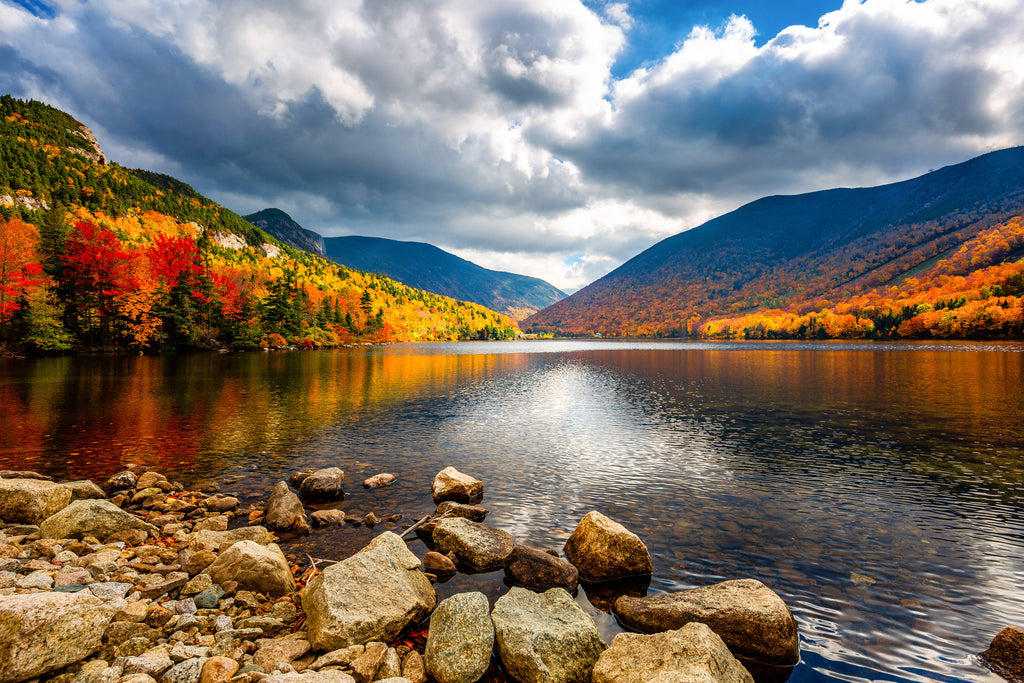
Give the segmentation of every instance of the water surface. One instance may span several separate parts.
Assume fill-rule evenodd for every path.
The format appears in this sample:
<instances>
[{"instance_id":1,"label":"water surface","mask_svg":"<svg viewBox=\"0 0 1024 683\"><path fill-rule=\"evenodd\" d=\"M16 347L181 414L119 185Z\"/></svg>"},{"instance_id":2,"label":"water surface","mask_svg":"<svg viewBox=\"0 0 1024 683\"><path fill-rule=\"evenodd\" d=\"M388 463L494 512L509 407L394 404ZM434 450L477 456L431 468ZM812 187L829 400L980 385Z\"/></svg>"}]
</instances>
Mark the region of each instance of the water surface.
<instances>
[{"instance_id":1,"label":"water surface","mask_svg":"<svg viewBox=\"0 0 1024 683\"><path fill-rule=\"evenodd\" d=\"M29 360L0 362L0 468L39 470L63 478L103 477L129 464L147 464L184 483L215 476L247 503L264 500L272 484L300 468L339 465L348 475L345 511L416 518L433 510L428 489L435 472L450 464L485 481L488 522L537 547L560 547L587 510L598 509L642 536L654 555L652 594L742 577L756 577L781 594L800 624L802 656L791 681L999 681L974 658L1002 626L1024 622L1024 344L720 343L637 343L597 341L407 345L329 352ZM286 544L286 551L337 560L354 552L382 529L329 529ZM438 587L441 597L462 590L484 590L492 599L507 590L497 574L462 576ZM577 601L596 619L607 640L619 629L598 596L581 591ZM358 482L382 470L400 475L394 488L365 492ZM427 549L418 540L409 546L420 556Z\"/></svg>"}]
</instances>

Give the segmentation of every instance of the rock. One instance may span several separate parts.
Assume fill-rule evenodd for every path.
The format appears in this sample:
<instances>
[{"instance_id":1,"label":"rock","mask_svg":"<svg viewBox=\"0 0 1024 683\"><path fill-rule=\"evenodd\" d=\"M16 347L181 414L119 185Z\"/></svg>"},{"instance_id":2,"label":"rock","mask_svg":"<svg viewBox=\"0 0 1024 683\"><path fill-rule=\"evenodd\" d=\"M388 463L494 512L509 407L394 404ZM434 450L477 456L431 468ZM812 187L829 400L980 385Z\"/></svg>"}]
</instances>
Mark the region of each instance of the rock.
<instances>
[{"instance_id":1,"label":"rock","mask_svg":"<svg viewBox=\"0 0 1024 683\"><path fill-rule=\"evenodd\" d=\"M336 509L329 509L327 510L319 510L312 512L310 516L314 525L318 527L327 527L342 523L345 518L345 511Z\"/></svg>"},{"instance_id":2,"label":"rock","mask_svg":"<svg viewBox=\"0 0 1024 683\"><path fill-rule=\"evenodd\" d=\"M439 683L476 683L488 668L494 646L494 628L489 617L489 604L485 594L478 592L454 594L440 603L431 616L424 657L426 671Z\"/></svg>"},{"instance_id":3,"label":"rock","mask_svg":"<svg viewBox=\"0 0 1024 683\"><path fill-rule=\"evenodd\" d=\"M364 488L383 488L389 486L395 482L397 478L396 475L389 473L380 473L364 480L363 485Z\"/></svg>"},{"instance_id":4,"label":"rock","mask_svg":"<svg viewBox=\"0 0 1024 683\"><path fill-rule=\"evenodd\" d=\"M790 610L778 595L757 580L745 579L728 581L704 587L641 598L622 596L614 604L615 615L627 628L648 633L679 629L689 622L703 622L719 635L735 656L760 663L784 666L793 665L799 661L799 645L796 622Z\"/></svg>"},{"instance_id":5,"label":"rock","mask_svg":"<svg viewBox=\"0 0 1024 683\"><path fill-rule=\"evenodd\" d=\"M621 633L615 636L610 647L602 653L593 670L592 683L644 683L648 681L700 681L710 683L753 683L753 677L730 652L721 639L704 624L690 623L680 629L652 635Z\"/></svg>"},{"instance_id":6,"label":"rock","mask_svg":"<svg viewBox=\"0 0 1024 683\"><path fill-rule=\"evenodd\" d=\"M147 625L154 628L160 627L167 623L174 616L174 612L161 605L152 605L148 610L144 620Z\"/></svg>"},{"instance_id":7,"label":"rock","mask_svg":"<svg viewBox=\"0 0 1024 683\"><path fill-rule=\"evenodd\" d=\"M102 637L115 610L87 592L69 593L44 592L0 597L0 632L3 642L0 648L0 683L22 681L58 669L86 658L100 647Z\"/></svg>"},{"instance_id":8,"label":"rock","mask_svg":"<svg viewBox=\"0 0 1024 683\"><path fill-rule=\"evenodd\" d=\"M422 620L436 605L436 594L428 579L419 569L419 561L395 533L384 532L353 556L331 566L310 580L302 596L302 604L307 617L307 637L315 650L332 650L370 641L392 642L408 624Z\"/></svg>"},{"instance_id":9,"label":"rock","mask_svg":"<svg viewBox=\"0 0 1024 683\"><path fill-rule=\"evenodd\" d=\"M491 615L502 663L511 676L521 683L561 683L589 681L593 667L605 646L591 617L585 614L565 589L555 588L539 594L520 587L514 587L498 600Z\"/></svg>"},{"instance_id":10,"label":"rock","mask_svg":"<svg viewBox=\"0 0 1024 683\"><path fill-rule=\"evenodd\" d=\"M544 551L524 546L516 546L504 564L505 576L509 583L538 591L544 591L554 587L561 587L571 593L577 589L578 572L575 566L565 560L551 555Z\"/></svg>"},{"instance_id":11,"label":"rock","mask_svg":"<svg viewBox=\"0 0 1024 683\"><path fill-rule=\"evenodd\" d=\"M423 563L425 571L440 577L450 576L457 573L457 568L454 562L447 556L435 551L428 551L423 558Z\"/></svg>"},{"instance_id":12,"label":"rock","mask_svg":"<svg viewBox=\"0 0 1024 683\"><path fill-rule=\"evenodd\" d=\"M462 517L473 521L482 522L490 511L479 505L473 505L464 503L460 503L452 500L446 500L439 503L436 507L436 514L441 514Z\"/></svg>"},{"instance_id":13,"label":"rock","mask_svg":"<svg viewBox=\"0 0 1024 683\"><path fill-rule=\"evenodd\" d=\"M109 643L120 643L132 638L139 636L146 638L151 642L153 642L160 637L160 632L142 623L135 623L124 621L111 621L102 634L103 639Z\"/></svg>"},{"instance_id":14,"label":"rock","mask_svg":"<svg viewBox=\"0 0 1024 683\"><path fill-rule=\"evenodd\" d=\"M225 594L225 589L215 583L194 596L194 603L197 608L206 609L216 609L221 599Z\"/></svg>"},{"instance_id":15,"label":"rock","mask_svg":"<svg viewBox=\"0 0 1024 683\"><path fill-rule=\"evenodd\" d=\"M310 649L310 643L305 639L292 636L276 638L264 643L254 655L252 662L266 671L272 671L277 664L282 662L290 663L306 654Z\"/></svg>"},{"instance_id":16,"label":"rock","mask_svg":"<svg viewBox=\"0 0 1024 683\"><path fill-rule=\"evenodd\" d=\"M373 512L369 512L363 519L363 524L368 528L372 528L381 521Z\"/></svg>"},{"instance_id":17,"label":"rock","mask_svg":"<svg viewBox=\"0 0 1024 683\"><path fill-rule=\"evenodd\" d=\"M483 497L483 483L476 479L460 472L453 467L447 467L436 474L432 483L431 492L435 503L448 500L464 503L476 503Z\"/></svg>"},{"instance_id":18,"label":"rock","mask_svg":"<svg viewBox=\"0 0 1024 683\"><path fill-rule=\"evenodd\" d=\"M31 479L1 479L0 484L0 518L6 522L20 522L36 524L60 511L72 501L72 490L64 485L46 481Z\"/></svg>"},{"instance_id":19,"label":"rock","mask_svg":"<svg viewBox=\"0 0 1024 683\"><path fill-rule=\"evenodd\" d=\"M276 544L262 546L254 542L243 540L234 544L220 555L205 571L210 574L214 582L222 585L228 581L237 581L239 588L275 596L293 592L296 588L294 578L284 554Z\"/></svg>"},{"instance_id":20,"label":"rock","mask_svg":"<svg viewBox=\"0 0 1024 683\"><path fill-rule=\"evenodd\" d=\"M218 548L244 540L251 541L264 546L275 542L275 536L264 526L247 526L225 531L202 530L195 533L193 537L196 543L209 547Z\"/></svg>"},{"instance_id":21,"label":"rock","mask_svg":"<svg viewBox=\"0 0 1024 683\"><path fill-rule=\"evenodd\" d=\"M231 496L220 496L208 499L205 503L207 510L214 512L226 512L236 510L240 504L239 498Z\"/></svg>"},{"instance_id":22,"label":"rock","mask_svg":"<svg viewBox=\"0 0 1024 683\"><path fill-rule=\"evenodd\" d=\"M377 672L376 677L379 680L384 680L401 678L401 661L395 647L390 647L387 651L383 662Z\"/></svg>"},{"instance_id":23,"label":"rock","mask_svg":"<svg viewBox=\"0 0 1024 683\"><path fill-rule=\"evenodd\" d=\"M149 675L144 673L135 673L124 675L117 679L117 683L157 683L156 679Z\"/></svg>"},{"instance_id":24,"label":"rock","mask_svg":"<svg viewBox=\"0 0 1024 683\"><path fill-rule=\"evenodd\" d=\"M169 646L164 645L153 648L138 656L125 658L122 664L124 674L145 674L157 678L174 664L169 655Z\"/></svg>"},{"instance_id":25,"label":"rock","mask_svg":"<svg viewBox=\"0 0 1024 683\"><path fill-rule=\"evenodd\" d=\"M286 673L274 674L262 679L260 683L356 683L354 678L350 674L335 670L329 670L325 671L309 671L301 673L292 672Z\"/></svg>"},{"instance_id":26,"label":"rock","mask_svg":"<svg viewBox=\"0 0 1024 683\"><path fill-rule=\"evenodd\" d=\"M217 559L217 555L210 551L204 549L189 554L186 559L182 562L182 568L191 575L196 575L211 564Z\"/></svg>"},{"instance_id":27,"label":"rock","mask_svg":"<svg viewBox=\"0 0 1024 683\"><path fill-rule=\"evenodd\" d=\"M44 538L81 538L89 536L104 538L123 530L157 531L156 527L137 518L105 500L95 499L83 499L72 502L63 509L44 520L40 525L40 535Z\"/></svg>"},{"instance_id":28,"label":"rock","mask_svg":"<svg viewBox=\"0 0 1024 683\"><path fill-rule=\"evenodd\" d=\"M131 471L125 470L110 477L106 483L108 488L111 492L126 489L134 488L138 480L138 476Z\"/></svg>"},{"instance_id":29,"label":"rock","mask_svg":"<svg viewBox=\"0 0 1024 683\"><path fill-rule=\"evenodd\" d=\"M195 523L192 530L197 533L203 531L226 532L228 528L228 520L227 516L221 515L215 515L201 520Z\"/></svg>"},{"instance_id":30,"label":"rock","mask_svg":"<svg viewBox=\"0 0 1024 683\"><path fill-rule=\"evenodd\" d=\"M101 488L93 482L89 480L77 480L79 481L64 482L63 485L67 486L72 491L72 500L86 499L105 498L105 493Z\"/></svg>"},{"instance_id":31,"label":"rock","mask_svg":"<svg viewBox=\"0 0 1024 683\"><path fill-rule=\"evenodd\" d=\"M92 594L104 601L117 600L125 598L134 586L133 584L124 582L98 582L90 585L89 589Z\"/></svg>"},{"instance_id":32,"label":"rock","mask_svg":"<svg viewBox=\"0 0 1024 683\"><path fill-rule=\"evenodd\" d=\"M365 647L364 652L353 660L350 665L353 675L357 683L370 683L376 679L376 674L383 663L387 653L387 646L381 642L368 642Z\"/></svg>"},{"instance_id":33,"label":"rock","mask_svg":"<svg viewBox=\"0 0 1024 683\"><path fill-rule=\"evenodd\" d=\"M1010 626L1001 630L994 638L988 649L980 654L982 661L994 672L1010 681L1024 681L1024 630Z\"/></svg>"},{"instance_id":34,"label":"rock","mask_svg":"<svg viewBox=\"0 0 1024 683\"><path fill-rule=\"evenodd\" d=\"M209 588L213 585L213 578L208 574L200 573L183 585L180 591L180 595L185 596L190 596L195 595Z\"/></svg>"},{"instance_id":35,"label":"rock","mask_svg":"<svg viewBox=\"0 0 1024 683\"><path fill-rule=\"evenodd\" d=\"M104 541L105 544L111 544L121 542L131 546L135 546L144 544L148 538L148 534L146 530L142 529L124 529L115 532L106 537Z\"/></svg>"},{"instance_id":36,"label":"rock","mask_svg":"<svg viewBox=\"0 0 1024 683\"><path fill-rule=\"evenodd\" d=\"M171 572L165 576L164 580L160 581L139 589L140 596L144 599L153 599L158 598L171 591L182 586L187 582L189 578L187 574L183 572Z\"/></svg>"},{"instance_id":37,"label":"rock","mask_svg":"<svg viewBox=\"0 0 1024 683\"><path fill-rule=\"evenodd\" d=\"M310 668L316 670L329 666L338 666L349 667L352 662L365 651L364 645L358 644L331 651L319 657L311 663Z\"/></svg>"},{"instance_id":38,"label":"rock","mask_svg":"<svg viewBox=\"0 0 1024 683\"><path fill-rule=\"evenodd\" d=\"M514 548L514 537L507 532L459 517L442 519L434 529L433 540L436 547L443 553L454 552L460 561L476 571L487 571L502 566Z\"/></svg>"},{"instance_id":39,"label":"rock","mask_svg":"<svg viewBox=\"0 0 1024 683\"><path fill-rule=\"evenodd\" d=\"M579 571L579 579L593 583L648 574L652 574L652 561L646 546L637 536L599 512L591 511L585 515L567 541L564 548L566 557Z\"/></svg>"},{"instance_id":40,"label":"rock","mask_svg":"<svg viewBox=\"0 0 1024 683\"><path fill-rule=\"evenodd\" d=\"M46 571L42 570L38 570L16 580L16 587L23 589L28 589L32 588L41 589L50 589L54 584L54 578Z\"/></svg>"},{"instance_id":41,"label":"rock","mask_svg":"<svg viewBox=\"0 0 1024 683\"><path fill-rule=\"evenodd\" d=\"M162 683L202 683L201 674L204 665L207 659L197 657L184 660L179 662L163 673Z\"/></svg>"},{"instance_id":42,"label":"rock","mask_svg":"<svg viewBox=\"0 0 1024 683\"><path fill-rule=\"evenodd\" d=\"M427 679L425 664L421 655L415 650L411 650L404 658L402 664L402 676L413 683L426 683Z\"/></svg>"},{"instance_id":43,"label":"rock","mask_svg":"<svg viewBox=\"0 0 1024 683\"><path fill-rule=\"evenodd\" d=\"M289 530L294 528L299 531L308 531L309 527L303 506L298 496L290 490L286 482L282 481L276 484L267 503L264 520L267 526L275 530Z\"/></svg>"},{"instance_id":44,"label":"rock","mask_svg":"<svg viewBox=\"0 0 1024 683\"><path fill-rule=\"evenodd\" d=\"M159 482L166 482L167 480L166 476L153 471L147 471L139 475L133 488L142 489L156 487Z\"/></svg>"},{"instance_id":45,"label":"rock","mask_svg":"<svg viewBox=\"0 0 1024 683\"><path fill-rule=\"evenodd\" d=\"M332 467L317 470L303 479L299 487L299 494L303 499L314 500L335 500L343 497L344 472L340 468Z\"/></svg>"},{"instance_id":46,"label":"rock","mask_svg":"<svg viewBox=\"0 0 1024 683\"><path fill-rule=\"evenodd\" d=\"M222 683L227 681L239 670L239 663L233 659L222 656L208 658L203 665L199 683Z\"/></svg>"}]
</instances>

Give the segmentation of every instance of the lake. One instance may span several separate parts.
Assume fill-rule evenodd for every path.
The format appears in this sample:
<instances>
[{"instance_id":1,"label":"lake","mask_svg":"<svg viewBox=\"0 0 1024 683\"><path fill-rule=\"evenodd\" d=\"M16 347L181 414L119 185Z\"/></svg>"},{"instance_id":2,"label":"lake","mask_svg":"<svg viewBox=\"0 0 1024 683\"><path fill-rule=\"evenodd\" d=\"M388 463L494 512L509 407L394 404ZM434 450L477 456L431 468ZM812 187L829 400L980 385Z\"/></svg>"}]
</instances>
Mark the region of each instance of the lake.
<instances>
[{"instance_id":1,"label":"lake","mask_svg":"<svg viewBox=\"0 0 1024 683\"><path fill-rule=\"evenodd\" d=\"M484 481L488 522L537 547L560 547L584 513L596 508L638 534L653 552L655 572L648 592L665 592L734 578L757 577L781 595L799 620L802 659L790 681L1001 681L974 658L1003 626L1024 623L1024 343L808 343L543 341L529 342L405 345L332 351L171 357L95 357L0 361L0 468L37 470L62 478L103 478L129 464L145 464L185 483L213 477L247 504L265 500L272 485L298 469L337 465L347 472L345 511L417 518L433 510L429 486L435 472L449 464ZM344 527L284 542L285 552L331 559L345 558L382 530ZM437 586L440 598L462 590L483 590L493 599L508 589L495 573L457 578ZM581 590L577 600L595 619L607 640L620 630L599 596ZM391 489L363 490L362 478L387 470L400 478ZM421 558L426 548L417 540L409 545Z\"/></svg>"}]
</instances>

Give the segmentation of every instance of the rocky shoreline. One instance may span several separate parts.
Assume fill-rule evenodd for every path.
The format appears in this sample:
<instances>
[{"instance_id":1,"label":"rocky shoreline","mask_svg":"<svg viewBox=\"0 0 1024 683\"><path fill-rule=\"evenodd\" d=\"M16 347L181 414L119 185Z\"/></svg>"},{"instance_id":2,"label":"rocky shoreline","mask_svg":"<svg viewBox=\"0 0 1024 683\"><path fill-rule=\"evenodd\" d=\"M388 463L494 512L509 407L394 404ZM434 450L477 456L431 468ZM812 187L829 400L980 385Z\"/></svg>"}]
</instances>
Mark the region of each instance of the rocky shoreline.
<instances>
[{"instance_id":1,"label":"rocky shoreline","mask_svg":"<svg viewBox=\"0 0 1024 683\"><path fill-rule=\"evenodd\" d=\"M484 484L449 467L437 474L431 489L438 510L398 533L385 530L352 556L340 561L309 559L306 569L280 551L274 531L300 532L347 521L335 510L307 513L303 503L341 496L345 474L337 468L298 473L275 486L263 508L242 509L238 499L205 485L191 491L155 472L120 471L101 485L88 481L57 483L32 472L0 472L0 682L107 683L369 683L502 681L624 683L651 680L754 681L743 662L788 667L800 660L796 621L781 598L757 580L745 579L650 597L613 596L608 605L622 624L644 633L621 633L606 645L592 620L572 598L579 582L606 582L651 575L651 557L641 539L597 511L584 516L562 550L530 548L504 531L482 524L488 511L480 505ZM458 593L438 603L433 583L460 571L490 571L502 568L511 589L491 606L482 592ZM432 549L421 559L411 552L404 537L416 533ZM363 482L367 488L390 486L395 476L384 472Z\"/></svg>"}]
</instances>

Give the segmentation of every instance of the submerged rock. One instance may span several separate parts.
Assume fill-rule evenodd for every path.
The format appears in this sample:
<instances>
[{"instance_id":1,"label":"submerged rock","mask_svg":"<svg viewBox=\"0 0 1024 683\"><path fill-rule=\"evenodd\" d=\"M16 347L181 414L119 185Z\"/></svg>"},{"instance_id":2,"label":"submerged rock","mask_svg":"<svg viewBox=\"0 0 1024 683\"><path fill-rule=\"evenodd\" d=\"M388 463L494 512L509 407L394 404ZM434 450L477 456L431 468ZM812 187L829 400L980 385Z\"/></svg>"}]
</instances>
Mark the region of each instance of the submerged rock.
<instances>
[{"instance_id":1,"label":"submerged rock","mask_svg":"<svg viewBox=\"0 0 1024 683\"><path fill-rule=\"evenodd\" d=\"M699 622L707 625L723 640L735 656L761 663L788 666L799 662L799 644L796 621L783 600L758 580L744 579L723 582L709 586L640 598L624 596L615 601L614 613L627 628L649 633L680 629L689 622Z\"/></svg>"},{"instance_id":2,"label":"submerged rock","mask_svg":"<svg viewBox=\"0 0 1024 683\"><path fill-rule=\"evenodd\" d=\"M460 472L453 467L446 467L437 474L432 483L432 496L435 502L450 500L463 503L474 503L482 499L484 484L476 479Z\"/></svg>"},{"instance_id":3,"label":"submerged rock","mask_svg":"<svg viewBox=\"0 0 1024 683\"><path fill-rule=\"evenodd\" d=\"M428 551L423 558L423 563L425 571L440 577L450 576L457 573L457 568L453 561L447 556L435 551Z\"/></svg>"},{"instance_id":4,"label":"submerged rock","mask_svg":"<svg viewBox=\"0 0 1024 683\"><path fill-rule=\"evenodd\" d=\"M459 561L477 571L486 571L501 567L514 548L514 537L507 532L489 527L460 517L440 520L433 532L433 542L441 552L455 554Z\"/></svg>"},{"instance_id":5,"label":"submerged rock","mask_svg":"<svg viewBox=\"0 0 1024 683\"><path fill-rule=\"evenodd\" d=\"M621 525L596 511L591 511L583 517L567 541L564 547L566 558L578 569L580 580L594 583L649 574L653 571L651 556L643 542L634 534Z\"/></svg>"},{"instance_id":6,"label":"submerged rock","mask_svg":"<svg viewBox=\"0 0 1024 683\"><path fill-rule=\"evenodd\" d=\"M380 473L364 480L363 484L364 488L383 488L389 486L394 483L397 479L396 475L389 473Z\"/></svg>"},{"instance_id":7,"label":"submerged rock","mask_svg":"<svg viewBox=\"0 0 1024 683\"><path fill-rule=\"evenodd\" d=\"M424 656L426 671L439 683L476 683L488 668L494 646L494 628L489 615L489 604L485 594L478 592L455 594L441 602L431 616L428 636Z\"/></svg>"},{"instance_id":8,"label":"submerged rock","mask_svg":"<svg viewBox=\"0 0 1024 683\"><path fill-rule=\"evenodd\" d=\"M491 616L494 627L502 664L513 678L521 683L584 683L590 680L591 672L601 653L606 648L591 617L587 616L564 589L555 588L540 594L514 586L507 594L498 599Z\"/></svg>"},{"instance_id":9,"label":"submerged rock","mask_svg":"<svg viewBox=\"0 0 1024 683\"><path fill-rule=\"evenodd\" d=\"M730 652L721 638L704 624L690 623L680 629L652 635L621 633L616 635L610 647L601 654L593 670L592 683L645 683L649 681L691 681L731 683L753 683L753 677Z\"/></svg>"},{"instance_id":10,"label":"submerged rock","mask_svg":"<svg viewBox=\"0 0 1024 683\"><path fill-rule=\"evenodd\" d=\"M307 617L307 637L315 650L332 650L370 641L391 642L409 624L422 620L436 605L436 594L427 577L419 570L420 562L395 533L384 532L356 554L328 568L310 580L301 600Z\"/></svg>"}]
</instances>

